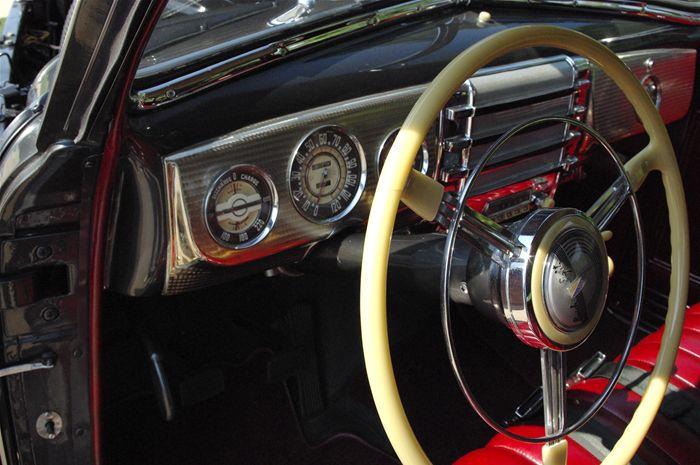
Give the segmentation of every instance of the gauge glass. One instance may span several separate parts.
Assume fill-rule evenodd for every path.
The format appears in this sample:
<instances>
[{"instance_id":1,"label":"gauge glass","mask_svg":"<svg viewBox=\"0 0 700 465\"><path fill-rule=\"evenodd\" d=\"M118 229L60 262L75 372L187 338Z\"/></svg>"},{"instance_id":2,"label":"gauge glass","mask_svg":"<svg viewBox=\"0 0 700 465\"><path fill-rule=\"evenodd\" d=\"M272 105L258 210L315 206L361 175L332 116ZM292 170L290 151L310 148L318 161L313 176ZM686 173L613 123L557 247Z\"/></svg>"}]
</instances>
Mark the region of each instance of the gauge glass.
<instances>
[{"instance_id":1,"label":"gauge glass","mask_svg":"<svg viewBox=\"0 0 700 465\"><path fill-rule=\"evenodd\" d=\"M427 174L429 167L429 150L426 142L424 141L416 154L412 168L424 174ZM399 129L396 129L387 136L381 146L377 156L377 169L379 173L381 170L392 146L398 134Z\"/></svg>"},{"instance_id":2,"label":"gauge glass","mask_svg":"<svg viewBox=\"0 0 700 465\"><path fill-rule=\"evenodd\" d=\"M227 248L239 249L249 247L261 241L271 230L277 214L277 198L274 186L268 176L256 167L249 165L239 165L231 168L222 174L213 182L206 200L205 209L205 220L210 233L217 242Z\"/></svg>"},{"instance_id":3,"label":"gauge glass","mask_svg":"<svg viewBox=\"0 0 700 465\"><path fill-rule=\"evenodd\" d=\"M293 204L300 214L312 222L325 223L339 220L347 214L356 204L361 196L366 181L366 164L362 150L357 140L341 128L333 126L316 129L301 142L293 157L290 168L289 183Z\"/></svg>"}]
</instances>

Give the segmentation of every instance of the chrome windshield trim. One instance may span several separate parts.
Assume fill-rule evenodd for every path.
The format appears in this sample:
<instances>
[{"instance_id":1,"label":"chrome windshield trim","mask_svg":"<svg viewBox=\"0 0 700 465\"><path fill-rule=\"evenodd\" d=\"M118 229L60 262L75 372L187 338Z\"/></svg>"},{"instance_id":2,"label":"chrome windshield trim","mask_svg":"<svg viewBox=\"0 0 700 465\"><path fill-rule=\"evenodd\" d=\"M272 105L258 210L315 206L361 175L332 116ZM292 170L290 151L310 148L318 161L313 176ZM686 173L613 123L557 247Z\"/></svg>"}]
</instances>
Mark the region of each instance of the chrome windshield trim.
<instances>
[{"instance_id":1,"label":"chrome windshield trim","mask_svg":"<svg viewBox=\"0 0 700 465\"><path fill-rule=\"evenodd\" d=\"M644 39L657 34L660 34L672 31L677 26L669 24L665 24L658 27L651 29L619 36L601 39L601 42L606 45L609 46L616 43L621 42L628 40L639 39Z\"/></svg>"},{"instance_id":2,"label":"chrome windshield trim","mask_svg":"<svg viewBox=\"0 0 700 465\"><path fill-rule=\"evenodd\" d=\"M700 25L700 12L691 12L659 4L653 4L647 1L629 0L484 0L484 3L543 5L548 5L562 7L569 7L602 10L615 13L650 18L662 21L687 25Z\"/></svg>"},{"instance_id":3,"label":"chrome windshield trim","mask_svg":"<svg viewBox=\"0 0 700 465\"><path fill-rule=\"evenodd\" d=\"M340 37L363 30L371 29L436 9L469 4L470 0L412 0L407 2L387 7L348 19L321 26L309 31L251 50L218 63L200 69L163 83L132 93L131 97L139 109L145 110L156 108L169 103L174 102L193 94L299 52Z\"/></svg>"}]
</instances>

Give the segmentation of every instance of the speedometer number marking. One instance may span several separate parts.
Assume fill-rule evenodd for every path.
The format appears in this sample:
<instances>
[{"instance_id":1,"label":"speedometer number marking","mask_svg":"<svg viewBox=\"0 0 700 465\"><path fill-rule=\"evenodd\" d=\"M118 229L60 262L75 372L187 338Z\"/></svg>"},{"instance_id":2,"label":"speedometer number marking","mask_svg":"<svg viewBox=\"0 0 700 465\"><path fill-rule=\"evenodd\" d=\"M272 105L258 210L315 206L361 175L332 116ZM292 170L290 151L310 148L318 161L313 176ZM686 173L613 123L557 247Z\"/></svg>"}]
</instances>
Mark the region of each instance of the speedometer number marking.
<instances>
[{"instance_id":1,"label":"speedometer number marking","mask_svg":"<svg viewBox=\"0 0 700 465\"><path fill-rule=\"evenodd\" d=\"M366 177L366 164L362 150L357 140L341 128L333 126L316 129L301 142L292 159L289 175L290 190L294 206L301 215L312 222L325 223L339 220L353 208L361 196Z\"/></svg>"}]
</instances>

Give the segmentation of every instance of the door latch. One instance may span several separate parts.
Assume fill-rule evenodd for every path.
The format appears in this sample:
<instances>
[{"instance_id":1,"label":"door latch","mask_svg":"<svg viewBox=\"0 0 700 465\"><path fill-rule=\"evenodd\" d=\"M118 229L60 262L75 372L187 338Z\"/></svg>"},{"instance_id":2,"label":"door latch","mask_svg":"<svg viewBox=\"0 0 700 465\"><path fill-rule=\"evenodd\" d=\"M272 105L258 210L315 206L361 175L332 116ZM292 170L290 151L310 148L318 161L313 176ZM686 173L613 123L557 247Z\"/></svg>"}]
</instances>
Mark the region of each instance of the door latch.
<instances>
[{"instance_id":1,"label":"door latch","mask_svg":"<svg viewBox=\"0 0 700 465\"><path fill-rule=\"evenodd\" d=\"M45 356L33 361L11 365L0 368L0 379L9 376L28 372L53 368L55 365L55 357L52 353L52 355Z\"/></svg>"}]
</instances>

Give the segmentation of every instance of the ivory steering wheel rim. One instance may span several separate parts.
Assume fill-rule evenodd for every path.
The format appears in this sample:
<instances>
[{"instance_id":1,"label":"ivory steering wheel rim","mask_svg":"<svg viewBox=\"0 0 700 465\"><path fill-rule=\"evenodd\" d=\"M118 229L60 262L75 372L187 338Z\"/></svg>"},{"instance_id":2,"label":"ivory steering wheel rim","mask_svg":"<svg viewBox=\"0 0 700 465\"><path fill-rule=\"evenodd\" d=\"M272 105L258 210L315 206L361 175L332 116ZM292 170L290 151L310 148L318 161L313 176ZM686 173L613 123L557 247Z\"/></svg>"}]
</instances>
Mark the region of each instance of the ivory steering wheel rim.
<instances>
[{"instance_id":1,"label":"ivory steering wheel rim","mask_svg":"<svg viewBox=\"0 0 700 465\"><path fill-rule=\"evenodd\" d=\"M669 213L671 248L671 272L669 300L662 340L654 369L649 378L649 384L629 424L602 464L628 464L640 446L662 402L673 367L680 340L687 295L689 264L689 239L687 213L682 183L673 148L665 126L656 108L637 79L612 51L584 34L559 27L531 25L505 30L488 37L464 51L445 67L422 94L407 117L390 151L379 179L369 217L363 254L360 298L362 343L367 374L374 401L386 433L397 455L404 464L426 465L431 463L417 440L404 411L394 376L388 340L386 309L386 289L389 249L396 213L401 200L423 217L433 220L441 199L441 186L411 171L413 158L438 113L462 83L493 60L509 52L532 47L555 47L582 56L594 63L614 81L634 108L650 139L649 144L624 165L635 192L640 187L650 171L659 171L662 177ZM544 464L564 464L567 452L566 441L560 442L543 447Z\"/></svg>"}]
</instances>

